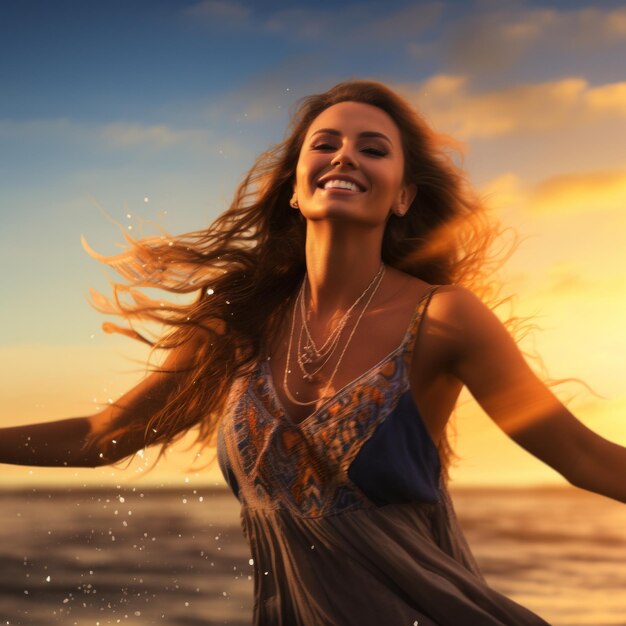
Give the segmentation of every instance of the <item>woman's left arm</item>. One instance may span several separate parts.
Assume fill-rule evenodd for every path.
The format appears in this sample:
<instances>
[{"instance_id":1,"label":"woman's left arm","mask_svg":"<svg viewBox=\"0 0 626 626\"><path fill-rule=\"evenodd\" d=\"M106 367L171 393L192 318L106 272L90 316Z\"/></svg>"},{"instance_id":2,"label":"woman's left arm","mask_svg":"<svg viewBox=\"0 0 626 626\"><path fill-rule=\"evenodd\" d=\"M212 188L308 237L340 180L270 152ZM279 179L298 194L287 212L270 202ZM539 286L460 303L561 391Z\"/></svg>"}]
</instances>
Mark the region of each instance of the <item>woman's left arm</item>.
<instances>
[{"instance_id":1,"label":"woman's left arm","mask_svg":"<svg viewBox=\"0 0 626 626\"><path fill-rule=\"evenodd\" d=\"M476 400L497 425L518 444L561 474L573 485L626 503L626 448L605 439L586 427L564 406L530 368L515 342L499 319L483 302L467 289L455 286L444 290L436 300L435 314L448 341L450 373L463 382Z\"/></svg>"}]
</instances>

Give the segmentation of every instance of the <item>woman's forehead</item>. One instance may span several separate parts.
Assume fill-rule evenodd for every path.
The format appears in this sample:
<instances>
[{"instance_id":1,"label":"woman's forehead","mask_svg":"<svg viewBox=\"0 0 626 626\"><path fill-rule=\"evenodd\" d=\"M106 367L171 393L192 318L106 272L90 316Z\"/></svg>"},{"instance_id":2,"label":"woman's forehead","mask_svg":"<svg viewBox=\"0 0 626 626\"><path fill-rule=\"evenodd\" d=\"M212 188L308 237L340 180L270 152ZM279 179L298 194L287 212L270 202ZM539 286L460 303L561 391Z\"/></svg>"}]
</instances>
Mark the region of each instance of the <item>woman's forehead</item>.
<instances>
[{"instance_id":1,"label":"woman's forehead","mask_svg":"<svg viewBox=\"0 0 626 626\"><path fill-rule=\"evenodd\" d=\"M343 133L357 135L361 133L370 131L383 133L394 143L399 141L400 135L399 130L390 116L380 108L364 103L348 101L335 104L322 111L313 121L310 125L307 133L307 137L324 128L337 130Z\"/></svg>"}]
</instances>

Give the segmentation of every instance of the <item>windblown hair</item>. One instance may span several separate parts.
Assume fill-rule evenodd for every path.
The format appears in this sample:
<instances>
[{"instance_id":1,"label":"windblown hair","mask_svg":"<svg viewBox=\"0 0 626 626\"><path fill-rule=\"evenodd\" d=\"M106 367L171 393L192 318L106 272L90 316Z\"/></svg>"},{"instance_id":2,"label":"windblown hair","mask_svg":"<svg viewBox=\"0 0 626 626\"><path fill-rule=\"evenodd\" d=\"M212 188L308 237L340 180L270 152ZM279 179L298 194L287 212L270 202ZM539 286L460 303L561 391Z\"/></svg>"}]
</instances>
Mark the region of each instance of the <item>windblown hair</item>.
<instances>
[{"instance_id":1,"label":"windblown hair","mask_svg":"<svg viewBox=\"0 0 626 626\"><path fill-rule=\"evenodd\" d=\"M302 98L292 116L286 139L260 155L238 187L229 208L206 229L182 235L139 239L126 236L130 248L118 256L96 257L119 272L127 282L114 284L113 300L95 300L96 308L125 317L131 330L117 330L143 339L132 327L133 321L157 321L165 332L152 344L154 349L174 349L196 341L195 362L184 372L177 371L180 382L149 423L126 424L120 429L143 434L146 445L161 444L161 453L193 426L198 429L197 442L212 446L229 390L237 377L249 371L261 354L262 348L276 337L290 301L305 274L305 219L289 205L299 155L308 127L323 110L339 102L352 101L372 105L386 112L399 128L403 146L406 183L416 183L417 194L405 217L389 216L382 244L383 262L432 284L458 284L469 288L487 304L494 305L498 290L493 276L510 254L492 252L494 241L504 233L468 183L461 168L454 162L459 146L448 137L435 133L406 100L381 83L362 80L343 81L323 93ZM177 304L147 298L144 288L157 288L177 294L196 294L191 304ZM108 431L98 433L92 442L106 453L119 429L114 423ZM439 445L445 480L452 452L447 433ZM512 318L506 323L512 328L519 320Z\"/></svg>"}]
</instances>

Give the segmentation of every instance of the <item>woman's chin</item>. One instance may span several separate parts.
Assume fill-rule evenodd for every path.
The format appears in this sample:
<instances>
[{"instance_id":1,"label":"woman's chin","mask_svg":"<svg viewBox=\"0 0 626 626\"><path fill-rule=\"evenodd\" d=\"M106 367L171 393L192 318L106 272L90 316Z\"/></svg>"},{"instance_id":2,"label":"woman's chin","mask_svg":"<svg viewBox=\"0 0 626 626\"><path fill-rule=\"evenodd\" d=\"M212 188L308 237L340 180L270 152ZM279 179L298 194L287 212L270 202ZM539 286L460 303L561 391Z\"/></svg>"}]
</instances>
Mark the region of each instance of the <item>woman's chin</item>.
<instances>
[{"instance_id":1,"label":"woman's chin","mask_svg":"<svg viewBox=\"0 0 626 626\"><path fill-rule=\"evenodd\" d=\"M305 211L301 212L306 220L312 222L328 222L334 224L374 227L385 224L386 220L384 215L376 215L375 213L362 210L355 210L355 207L350 207L334 205L329 205Z\"/></svg>"}]
</instances>

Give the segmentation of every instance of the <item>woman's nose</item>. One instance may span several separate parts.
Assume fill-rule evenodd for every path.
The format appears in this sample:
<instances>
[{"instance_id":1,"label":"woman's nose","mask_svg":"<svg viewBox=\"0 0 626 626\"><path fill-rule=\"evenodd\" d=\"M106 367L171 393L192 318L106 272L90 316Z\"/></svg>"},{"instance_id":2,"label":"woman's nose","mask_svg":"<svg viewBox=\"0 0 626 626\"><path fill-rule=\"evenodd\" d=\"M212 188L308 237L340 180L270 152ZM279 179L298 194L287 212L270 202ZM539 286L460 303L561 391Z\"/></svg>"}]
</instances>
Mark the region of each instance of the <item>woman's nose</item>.
<instances>
[{"instance_id":1,"label":"woman's nose","mask_svg":"<svg viewBox=\"0 0 626 626\"><path fill-rule=\"evenodd\" d=\"M357 161L355 157L351 148L347 145L343 145L337 152L334 156L331 161L331 165L335 166L338 165L348 165L357 166Z\"/></svg>"}]
</instances>

